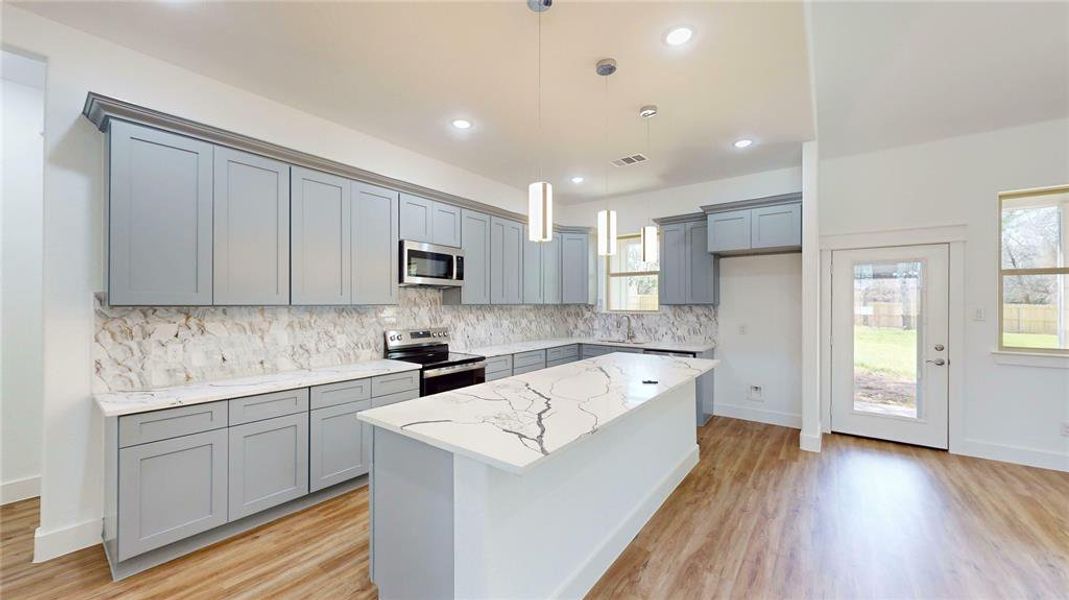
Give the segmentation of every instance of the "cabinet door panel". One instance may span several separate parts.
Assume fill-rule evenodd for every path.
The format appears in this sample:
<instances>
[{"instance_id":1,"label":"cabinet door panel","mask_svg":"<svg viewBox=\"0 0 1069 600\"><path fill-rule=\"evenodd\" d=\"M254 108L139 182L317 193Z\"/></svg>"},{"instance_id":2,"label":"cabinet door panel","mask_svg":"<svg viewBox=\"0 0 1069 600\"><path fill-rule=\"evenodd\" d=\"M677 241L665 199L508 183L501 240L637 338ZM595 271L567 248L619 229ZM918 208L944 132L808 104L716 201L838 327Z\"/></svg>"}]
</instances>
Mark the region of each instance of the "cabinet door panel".
<instances>
[{"instance_id":1,"label":"cabinet door panel","mask_svg":"<svg viewBox=\"0 0 1069 600\"><path fill-rule=\"evenodd\" d=\"M212 214L213 147L207 143L113 119L109 132L109 256L109 303L115 305L210 305L212 301Z\"/></svg>"},{"instance_id":2,"label":"cabinet door panel","mask_svg":"<svg viewBox=\"0 0 1069 600\"><path fill-rule=\"evenodd\" d=\"M720 252L746 250L751 248L751 209L740 210L709 214L707 218L708 230L708 252Z\"/></svg>"},{"instance_id":3,"label":"cabinet door panel","mask_svg":"<svg viewBox=\"0 0 1069 600\"><path fill-rule=\"evenodd\" d=\"M688 261L687 260L688 248L685 224L678 223L660 226L660 255L659 302L666 305L685 304L686 298Z\"/></svg>"},{"instance_id":4,"label":"cabinet door panel","mask_svg":"<svg viewBox=\"0 0 1069 600\"><path fill-rule=\"evenodd\" d=\"M352 304L396 304L398 292L398 242L399 238L398 209L398 192L362 183L354 183L352 191L353 202L351 231L352 235Z\"/></svg>"},{"instance_id":5,"label":"cabinet door panel","mask_svg":"<svg viewBox=\"0 0 1069 600\"><path fill-rule=\"evenodd\" d=\"M229 521L233 521L307 494L308 488L308 412L245 424L229 428Z\"/></svg>"},{"instance_id":6,"label":"cabinet door panel","mask_svg":"<svg viewBox=\"0 0 1069 600\"><path fill-rule=\"evenodd\" d=\"M561 284L561 240L560 235L555 234L552 240L542 244L542 299L545 304L558 304L562 303Z\"/></svg>"},{"instance_id":7,"label":"cabinet door panel","mask_svg":"<svg viewBox=\"0 0 1069 600\"><path fill-rule=\"evenodd\" d=\"M350 303L351 291L350 242L351 181L342 178L301 168L292 167L292 305L341 305Z\"/></svg>"},{"instance_id":8,"label":"cabinet door panel","mask_svg":"<svg viewBox=\"0 0 1069 600\"><path fill-rule=\"evenodd\" d=\"M589 236L585 234L561 234L561 284L562 304L589 304Z\"/></svg>"},{"instance_id":9,"label":"cabinet door panel","mask_svg":"<svg viewBox=\"0 0 1069 600\"><path fill-rule=\"evenodd\" d=\"M542 258L544 243L529 241L528 236L528 228L524 225L522 234L523 244L523 250L522 303L527 304L540 304L544 302L543 289L543 258Z\"/></svg>"},{"instance_id":10,"label":"cabinet door panel","mask_svg":"<svg viewBox=\"0 0 1069 600\"><path fill-rule=\"evenodd\" d=\"M707 222L686 223L687 249L687 259L689 263L687 270L686 300L688 304L716 304L718 300L717 295L717 284L718 278L715 270L717 266L717 259L707 251Z\"/></svg>"},{"instance_id":11,"label":"cabinet door panel","mask_svg":"<svg viewBox=\"0 0 1069 600\"><path fill-rule=\"evenodd\" d=\"M119 451L118 551L118 560L123 560L227 523L227 494L228 482L227 459L228 429L218 430L124 448Z\"/></svg>"},{"instance_id":12,"label":"cabinet door panel","mask_svg":"<svg viewBox=\"0 0 1069 600\"><path fill-rule=\"evenodd\" d=\"M518 304L522 302L523 227L520 223L491 216L491 303L496 304Z\"/></svg>"},{"instance_id":13,"label":"cabinet door panel","mask_svg":"<svg viewBox=\"0 0 1069 600\"><path fill-rule=\"evenodd\" d=\"M289 303L290 217L290 167L284 163L218 146L214 152L214 168L213 305L284 305Z\"/></svg>"},{"instance_id":14,"label":"cabinet door panel","mask_svg":"<svg viewBox=\"0 0 1069 600\"><path fill-rule=\"evenodd\" d=\"M751 246L755 249L782 248L797 247L801 245L801 203L792 203L783 205L762 207L753 209L751 217Z\"/></svg>"},{"instance_id":15,"label":"cabinet door panel","mask_svg":"<svg viewBox=\"0 0 1069 600\"><path fill-rule=\"evenodd\" d=\"M464 250L464 280L461 292L461 303L466 304L490 304L491 300L491 248L490 217L485 214L465 209L462 213L462 246Z\"/></svg>"},{"instance_id":16,"label":"cabinet door panel","mask_svg":"<svg viewBox=\"0 0 1069 600\"><path fill-rule=\"evenodd\" d=\"M360 411L370 408L372 402L368 400L353 402L312 411L310 415L310 493L367 473L369 469L370 449L370 426L359 422L356 415Z\"/></svg>"},{"instance_id":17,"label":"cabinet door panel","mask_svg":"<svg viewBox=\"0 0 1069 600\"><path fill-rule=\"evenodd\" d=\"M432 243L433 201L427 199L405 194L400 194L399 231L400 239Z\"/></svg>"},{"instance_id":18,"label":"cabinet door panel","mask_svg":"<svg viewBox=\"0 0 1069 600\"><path fill-rule=\"evenodd\" d=\"M434 202L432 206L431 237L431 243L439 245L458 247L462 245L461 209L455 206L438 202Z\"/></svg>"}]
</instances>

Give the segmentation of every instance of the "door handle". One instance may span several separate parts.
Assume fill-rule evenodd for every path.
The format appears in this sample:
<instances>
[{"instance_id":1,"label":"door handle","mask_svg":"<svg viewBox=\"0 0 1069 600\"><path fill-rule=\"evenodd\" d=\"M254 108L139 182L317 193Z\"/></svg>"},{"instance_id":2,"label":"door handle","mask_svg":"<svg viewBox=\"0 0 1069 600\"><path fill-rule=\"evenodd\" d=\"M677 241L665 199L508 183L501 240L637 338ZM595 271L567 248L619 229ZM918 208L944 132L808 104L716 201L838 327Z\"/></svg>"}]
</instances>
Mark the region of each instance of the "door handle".
<instances>
[{"instance_id":1,"label":"door handle","mask_svg":"<svg viewBox=\"0 0 1069 600\"><path fill-rule=\"evenodd\" d=\"M924 361L927 363L931 363L935 365L936 366L943 366L947 364L946 360L942 358L938 358L933 360L931 359Z\"/></svg>"}]
</instances>

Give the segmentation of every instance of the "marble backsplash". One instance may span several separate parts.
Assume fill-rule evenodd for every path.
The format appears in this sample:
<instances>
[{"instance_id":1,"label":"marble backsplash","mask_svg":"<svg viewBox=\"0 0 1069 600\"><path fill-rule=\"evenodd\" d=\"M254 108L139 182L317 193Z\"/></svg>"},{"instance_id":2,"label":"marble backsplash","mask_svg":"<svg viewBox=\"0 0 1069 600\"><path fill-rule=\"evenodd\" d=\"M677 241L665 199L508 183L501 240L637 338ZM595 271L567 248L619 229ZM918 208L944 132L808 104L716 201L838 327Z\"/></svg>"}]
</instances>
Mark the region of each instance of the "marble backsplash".
<instances>
[{"instance_id":1,"label":"marble backsplash","mask_svg":"<svg viewBox=\"0 0 1069 600\"><path fill-rule=\"evenodd\" d=\"M383 330L438 326L449 327L455 347L472 347L518 341L578 336L618 337L626 330L622 316L599 312L589 306L442 306L440 292L427 288L401 288L398 306L314 307L111 307L97 302L94 348L94 392L128 391L313 367L324 367L383 357ZM635 315L632 322L638 338L645 340L714 342L717 334L716 308L698 307L664 307L660 313Z\"/></svg>"}]
</instances>

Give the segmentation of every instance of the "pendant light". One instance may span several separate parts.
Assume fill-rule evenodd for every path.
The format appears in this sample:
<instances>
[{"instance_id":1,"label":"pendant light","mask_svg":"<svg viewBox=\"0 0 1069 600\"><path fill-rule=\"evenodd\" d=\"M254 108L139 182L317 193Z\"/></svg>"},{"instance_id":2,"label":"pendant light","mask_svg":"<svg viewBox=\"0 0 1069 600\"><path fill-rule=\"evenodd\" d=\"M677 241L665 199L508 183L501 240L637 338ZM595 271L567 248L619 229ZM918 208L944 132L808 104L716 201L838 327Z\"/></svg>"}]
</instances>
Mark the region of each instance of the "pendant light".
<instances>
[{"instance_id":1,"label":"pendant light","mask_svg":"<svg viewBox=\"0 0 1069 600\"><path fill-rule=\"evenodd\" d=\"M656 225L646 225L641 228L640 236L641 260L648 263L657 261L659 248L658 237L658 229ZM646 140L647 144L646 153L650 157L650 120L659 113L656 105L647 105L640 108L639 115L646 123Z\"/></svg>"},{"instance_id":2,"label":"pendant light","mask_svg":"<svg viewBox=\"0 0 1069 600\"><path fill-rule=\"evenodd\" d=\"M538 140L537 148L538 160L538 173L539 181L529 184L528 197L528 240L536 242L548 242L552 240L553 228L553 193L552 184L542 179L542 152L543 148L542 129L542 36L541 17L542 13L550 8L553 0L528 0L528 7L538 14Z\"/></svg>"},{"instance_id":3,"label":"pendant light","mask_svg":"<svg viewBox=\"0 0 1069 600\"><path fill-rule=\"evenodd\" d=\"M603 168L603 178L604 194L606 198L606 208L597 213L597 244L599 256L612 256L616 254L617 248L617 212L608 208L608 195L609 191L608 178L608 163ZM609 149L608 100L608 77L616 72L617 66L615 59L611 58L606 58L596 62L596 73L600 76L605 78L605 105L603 109L605 125L605 148L607 154Z\"/></svg>"}]
</instances>

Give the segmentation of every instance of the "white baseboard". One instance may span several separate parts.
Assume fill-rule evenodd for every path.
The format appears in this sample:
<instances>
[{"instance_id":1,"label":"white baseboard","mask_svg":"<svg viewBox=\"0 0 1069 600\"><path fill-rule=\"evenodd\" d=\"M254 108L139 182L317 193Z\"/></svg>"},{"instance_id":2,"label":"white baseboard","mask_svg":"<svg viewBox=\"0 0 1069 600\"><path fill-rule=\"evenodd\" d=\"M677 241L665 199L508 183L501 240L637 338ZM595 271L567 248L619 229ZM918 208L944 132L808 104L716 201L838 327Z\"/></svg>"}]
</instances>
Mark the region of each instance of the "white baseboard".
<instances>
[{"instance_id":1,"label":"white baseboard","mask_svg":"<svg viewBox=\"0 0 1069 600\"><path fill-rule=\"evenodd\" d=\"M45 532L40 526L35 531L33 563L40 563L88 547L100 544L102 539L102 519L97 518L63 528Z\"/></svg>"},{"instance_id":2,"label":"white baseboard","mask_svg":"<svg viewBox=\"0 0 1069 600\"><path fill-rule=\"evenodd\" d=\"M0 504L5 504L39 496L40 494L40 476L32 476L4 482L0 486Z\"/></svg>"},{"instance_id":3,"label":"white baseboard","mask_svg":"<svg viewBox=\"0 0 1069 600\"><path fill-rule=\"evenodd\" d=\"M799 446L801 450L812 452L821 452L822 442L822 437L820 433L813 435L800 431L799 434Z\"/></svg>"},{"instance_id":4,"label":"white baseboard","mask_svg":"<svg viewBox=\"0 0 1069 600\"><path fill-rule=\"evenodd\" d=\"M951 445L950 452L956 454L1053 470L1069 472L1069 455L1059 453L1028 448L967 439L959 443Z\"/></svg>"},{"instance_id":5,"label":"white baseboard","mask_svg":"<svg viewBox=\"0 0 1069 600\"><path fill-rule=\"evenodd\" d=\"M799 429L801 428L801 415L771 410L756 408L745 406L714 403L714 415L740 419Z\"/></svg>"},{"instance_id":6,"label":"white baseboard","mask_svg":"<svg viewBox=\"0 0 1069 600\"><path fill-rule=\"evenodd\" d=\"M673 470L669 472L661 481L635 508L615 531L611 533L591 555L550 597L557 598L583 598L625 549L687 475L699 463L699 451L696 445Z\"/></svg>"}]
</instances>

